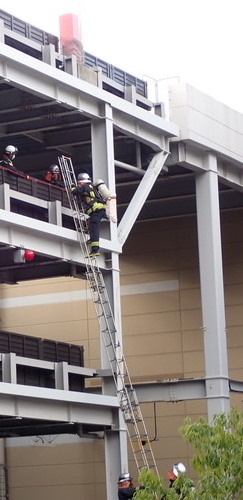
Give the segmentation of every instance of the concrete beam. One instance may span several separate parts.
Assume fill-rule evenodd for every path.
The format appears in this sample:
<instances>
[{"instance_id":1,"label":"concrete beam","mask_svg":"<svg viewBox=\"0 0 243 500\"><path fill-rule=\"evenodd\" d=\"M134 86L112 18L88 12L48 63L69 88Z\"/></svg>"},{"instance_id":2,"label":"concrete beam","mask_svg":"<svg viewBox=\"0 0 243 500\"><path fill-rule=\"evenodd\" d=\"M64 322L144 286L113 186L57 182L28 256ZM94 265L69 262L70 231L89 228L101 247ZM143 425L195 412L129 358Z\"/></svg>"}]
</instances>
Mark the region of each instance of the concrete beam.
<instances>
[{"instance_id":1,"label":"concrete beam","mask_svg":"<svg viewBox=\"0 0 243 500\"><path fill-rule=\"evenodd\" d=\"M131 135L131 133L139 139L154 146L157 150L164 149L161 145L162 135L169 137L174 137L178 135L179 131L178 126L125 100L103 90L88 82L75 77L28 55L20 52L4 44L1 44L0 76L15 84L28 89L28 91L41 96L45 99L52 99L63 104L69 109L73 108L80 112L82 116L87 116L94 119L103 118L101 103L108 103L114 110L114 125L122 129L127 135Z\"/></svg>"},{"instance_id":2,"label":"concrete beam","mask_svg":"<svg viewBox=\"0 0 243 500\"><path fill-rule=\"evenodd\" d=\"M85 392L77 393L77 392L36 387L25 386L18 384L4 383L0 383L0 412L1 416L8 416L21 418L42 419L47 421L72 422L84 423L98 425L115 426L114 414L114 410L118 410L119 404L116 397L91 394Z\"/></svg>"}]
</instances>

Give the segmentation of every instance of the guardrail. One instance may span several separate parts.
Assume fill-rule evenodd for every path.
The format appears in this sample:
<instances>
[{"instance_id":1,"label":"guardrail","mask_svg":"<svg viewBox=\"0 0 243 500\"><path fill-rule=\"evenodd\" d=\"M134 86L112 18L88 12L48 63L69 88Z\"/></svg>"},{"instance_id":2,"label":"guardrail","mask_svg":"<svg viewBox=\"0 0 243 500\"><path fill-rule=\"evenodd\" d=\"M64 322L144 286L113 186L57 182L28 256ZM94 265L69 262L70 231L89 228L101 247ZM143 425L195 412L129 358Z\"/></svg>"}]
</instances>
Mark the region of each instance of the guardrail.
<instances>
[{"instance_id":1,"label":"guardrail","mask_svg":"<svg viewBox=\"0 0 243 500\"><path fill-rule=\"evenodd\" d=\"M55 362L29 358L16 355L16 353L0 353L1 378L1 382L14 384L18 384L32 386L50 388L68 391L82 392L85 388L84 382L85 378L91 378L97 375L96 370L79 366L69 365L66 361Z\"/></svg>"},{"instance_id":2,"label":"guardrail","mask_svg":"<svg viewBox=\"0 0 243 500\"><path fill-rule=\"evenodd\" d=\"M64 188L58 187L30 176L12 171L4 167L0 167L0 208L6 210L46 222L58 225L66 228L75 230L72 212L69 206L69 202Z\"/></svg>"},{"instance_id":3,"label":"guardrail","mask_svg":"<svg viewBox=\"0 0 243 500\"><path fill-rule=\"evenodd\" d=\"M153 109L156 115L164 116L164 107L155 106L148 98L148 90L147 81L141 79L87 52L83 51L82 64L78 63L76 55L72 54L68 56L63 55L59 47L59 38L44 31L0 9L0 42L4 43L39 60L81 79L86 80L95 85L132 103L149 111ZM92 71L92 75L88 72Z\"/></svg>"}]
</instances>

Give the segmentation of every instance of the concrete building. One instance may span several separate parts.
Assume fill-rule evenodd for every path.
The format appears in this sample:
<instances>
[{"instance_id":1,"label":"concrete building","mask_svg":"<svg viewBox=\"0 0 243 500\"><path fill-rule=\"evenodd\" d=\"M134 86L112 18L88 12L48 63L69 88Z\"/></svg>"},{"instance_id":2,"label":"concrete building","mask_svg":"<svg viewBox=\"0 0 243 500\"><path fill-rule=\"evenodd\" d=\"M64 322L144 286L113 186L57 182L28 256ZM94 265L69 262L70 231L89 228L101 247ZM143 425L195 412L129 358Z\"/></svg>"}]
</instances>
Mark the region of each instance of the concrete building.
<instances>
[{"instance_id":1,"label":"concrete building","mask_svg":"<svg viewBox=\"0 0 243 500\"><path fill-rule=\"evenodd\" d=\"M43 182L44 172L63 155L71 158L76 172L86 171L94 178L103 178L111 190L117 194L118 223L102 223L101 245L102 251L97 263L103 274L116 322L117 332L148 430L159 472L163 477L173 461L181 460L190 469L191 451L178 432L186 415L195 418L204 415L210 418L234 405L242 410L243 292L242 162L243 158L243 115L187 85L172 85L169 95L169 120L165 119L163 104L153 103L147 98L146 83L86 53L80 59L74 54L63 55L57 38L0 11L0 75L1 125L0 149L11 143L19 149L14 164L22 173L14 174L3 167L0 172L0 284L1 320L0 347L2 376L0 384L1 497L13 500L51 498L55 500L86 498L115 499L117 475L128 468L133 476L137 476L133 453L127 448L126 427L122 418L87 279L85 257L81 251L65 191ZM18 255L28 249L35 251L34 261L19 262Z\"/></svg>"}]
</instances>

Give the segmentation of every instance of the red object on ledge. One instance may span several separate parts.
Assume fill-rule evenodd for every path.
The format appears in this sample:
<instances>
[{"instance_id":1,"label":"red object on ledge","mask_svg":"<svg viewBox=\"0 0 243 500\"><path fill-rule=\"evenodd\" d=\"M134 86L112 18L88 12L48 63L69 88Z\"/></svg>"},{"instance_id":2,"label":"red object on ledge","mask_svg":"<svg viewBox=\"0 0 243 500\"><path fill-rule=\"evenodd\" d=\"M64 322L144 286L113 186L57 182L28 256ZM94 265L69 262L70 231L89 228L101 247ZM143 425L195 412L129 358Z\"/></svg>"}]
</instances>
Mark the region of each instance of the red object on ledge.
<instances>
[{"instance_id":1,"label":"red object on ledge","mask_svg":"<svg viewBox=\"0 0 243 500\"><path fill-rule=\"evenodd\" d=\"M78 16L74 14L64 14L59 17L60 37L60 42L63 54L63 55L68 56L72 54L76 56L79 63L83 63L83 49L81 33L81 29Z\"/></svg>"},{"instance_id":2,"label":"red object on ledge","mask_svg":"<svg viewBox=\"0 0 243 500\"><path fill-rule=\"evenodd\" d=\"M34 259L35 255L35 253L31 250L26 250L24 254L24 257L26 261L32 261Z\"/></svg>"}]
</instances>

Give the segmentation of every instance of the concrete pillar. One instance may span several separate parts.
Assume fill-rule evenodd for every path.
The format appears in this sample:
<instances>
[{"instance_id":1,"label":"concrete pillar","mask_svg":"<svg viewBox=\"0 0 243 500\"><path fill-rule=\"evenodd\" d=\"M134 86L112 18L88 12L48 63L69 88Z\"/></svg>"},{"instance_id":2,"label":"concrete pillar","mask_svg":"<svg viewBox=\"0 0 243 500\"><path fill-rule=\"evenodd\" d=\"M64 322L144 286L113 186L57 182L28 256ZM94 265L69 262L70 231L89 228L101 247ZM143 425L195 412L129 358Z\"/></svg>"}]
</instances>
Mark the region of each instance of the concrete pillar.
<instances>
[{"instance_id":1,"label":"concrete pillar","mask_svg":"<svg viewBox=\"0 0 243 500\"><path fill-rule=\"evenodd\" d=\"M212 421L212 415L227 411L230 406L230 402L228 378L228 367L226 338L225 315L224 293L220 220L217 166L217 159L213 154L208 153L206 159L207 171L196 176L196 189L197 211L199 254L202 310L204 342L206 389L208 416L209 421Z\"/></svg>"},{"instance_id":2,"label":"concrete pillar","mask_svg":"<svg viewBox=\"0 0 243 500\"><path fill-rule=\"evenodd\" d=\"M93 181L102 178L111 191L115 193L115 178L114 149L113 128L112 109L108 104L104 104L104 118L100 120L94 120L91 127L92 151ZM106 434L105 439L106 485L107 483L107 500L114 500L117 496L117 479L120 473L128 468L127 441L127 430L120 410L120 416L118 416L117 429ZM110 301L116 327L116 336L122 346L121 319L120 290L119 257L116 252L112 252L111 259L111 272L105 273L104 277L106 288ZM102 389L104 394L115 395L115 386L112 378L103 379ZM106 223L106 236L117 243L117 223L111 222L110 224ZM101 365L102 369L109 369L110 367L103 341L101 338Z\"/></svg>"}]
</instances>

